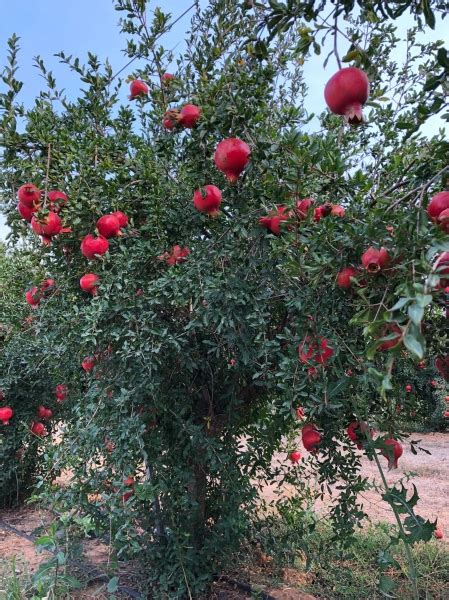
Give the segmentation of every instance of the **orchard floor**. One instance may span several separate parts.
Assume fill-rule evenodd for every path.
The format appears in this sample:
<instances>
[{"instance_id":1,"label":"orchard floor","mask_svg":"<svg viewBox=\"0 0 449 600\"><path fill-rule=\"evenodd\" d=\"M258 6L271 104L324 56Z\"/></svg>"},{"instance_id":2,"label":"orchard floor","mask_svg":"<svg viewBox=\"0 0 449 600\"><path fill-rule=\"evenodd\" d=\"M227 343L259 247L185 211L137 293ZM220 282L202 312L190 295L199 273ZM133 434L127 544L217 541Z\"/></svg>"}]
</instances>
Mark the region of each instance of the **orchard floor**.
<instances>
[{"instance_id":1,"label":"orchard floor","mask_svg":"<svg viewBox=\"0 0 449 600\"><path fill-rule=\"evenodd\" d=\"M409 470L416 474L415 482L420 498L416 511L424 517L433 520L438 518L438 525L444 532L447 540L449 536L449 449L449 434L436 433L410 435L411 439L422 441L419 445L432 453L419 452L416 456L411 453L409 445L404 444L404 453L400 460L400 469L388 472L387 479L391 484ZM38 527L51 521L49 514L31 507L23 507L17 510L0 510L0 565L16 556L16 570L19 575L34 572L39 564L48 554L37 554L32 541L25 539L3 526L2 522L26 534L31 534ZM292 569L285 569L282 580L276 588L268 590L271 597L280 600L315 600L297 588L307 587L307 576ZM374 491L365 493L360 498L371 520L376 521L393 521L389 508ZM106 568L110 559L108 547L96 540L88 540L85 546L86 562ZM213 599L235 600L252 596L234 588L232 582L217 584ZM108 598L103 586L97 586L90 591L72 596L74 598ZM363 466L362 474L372 480L380 481L375 465L363 458L362 462ZM274 499L277 495L273 485L264 489L264 497L268 500ZM316 507L317 511L325 512L328 505L325 501ZM273 459L285 464L286 456L280 454ZM287 495L289 490L283 490Z\"/></svg>"}]
</instances>

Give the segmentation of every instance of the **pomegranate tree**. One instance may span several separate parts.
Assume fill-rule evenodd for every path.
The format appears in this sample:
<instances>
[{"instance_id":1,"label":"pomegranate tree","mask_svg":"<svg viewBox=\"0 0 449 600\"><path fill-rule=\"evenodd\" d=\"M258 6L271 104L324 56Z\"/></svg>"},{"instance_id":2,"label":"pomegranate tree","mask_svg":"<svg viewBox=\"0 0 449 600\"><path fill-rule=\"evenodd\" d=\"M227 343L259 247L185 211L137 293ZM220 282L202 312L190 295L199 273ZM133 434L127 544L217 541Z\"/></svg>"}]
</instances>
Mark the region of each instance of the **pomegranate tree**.
<instances>
[{"instance_id":1,"label":"pomegranate tree","mask_svg":"<svg viewBox=\"0 0 449 600\"><path fill-rule=\"evenodd\" d=\"M277 43L276 25L255 2L225 10L220 2L195 12L185 53L178 57L175 81L163 79L171 60L157 40L165 31L159 12L150 28L142 4L117 0L124 32L137 38L127 45L132 102L107 65L85 67L81 98L22 109L12 52L8 93L2 95L2 138L6 147L0 177L13 239L21 241L33 265L20 293L21 320L7 342L5 355L12 366L0 384L15 415L1 433L9 439L22 421L24 444L47 458L49 474L39 487L42 501L52 502L54 465L74 473L70 482L56 491L65 514L86 514L121 556L142 561L147 582L161 598L201 597L203 587L229 563L258 515L258 488L267 481L281 488L294 477L335 490L328 511L335 538L345 544L364 517L359 494L370 485L363 479L361 455L376 464L381 477L382 498L394 512L397 531L391 543L430 540L436 524L418 517L407 490L388 483L383 468L402 469L401 454L416 446L402 423L405 410L415 410L415 394L405 392L400 370L438 357L433 378L439 387L447 373L446 296L446 204L430 200L448 189L447 145L440 137L414 137L427 113L438 110L422 77L437 77L436 46L430 43L406 69L388 61L393 43L383 19L365 21L366 36L347 52L354 65L337 71L313 106L320 134L312 131L303 98L307 91L298 53L318 40L323 28L337 39L331 72L338 67L338 43L348 45L334 19L302 35L291 29L293 44ZM320 492L299 484L286 504L304 509L320 498ZM37 303L35 292L23 297L45 278L57 281L55 292ZM61 189L68 199L57 213L44 190ZM325 105L352 124L360 123L363 104L368 118L363 127L351 128L329 114ZM271 459L280 449L287 458L275 474ZM18 213L17 189L29 185ZM25 126L19 137L14 126L20 116ZM26 397L18 386L25 372ZM29 156L29 145L43 149ZM294 14L282 27L297 23ZM406 512L397 509L398 493ZM43 247L36 234L52 243ZM346 18L335 8L335 20ZM59 422L57 443L52 435Z\"/></svg>"}]
</instances>

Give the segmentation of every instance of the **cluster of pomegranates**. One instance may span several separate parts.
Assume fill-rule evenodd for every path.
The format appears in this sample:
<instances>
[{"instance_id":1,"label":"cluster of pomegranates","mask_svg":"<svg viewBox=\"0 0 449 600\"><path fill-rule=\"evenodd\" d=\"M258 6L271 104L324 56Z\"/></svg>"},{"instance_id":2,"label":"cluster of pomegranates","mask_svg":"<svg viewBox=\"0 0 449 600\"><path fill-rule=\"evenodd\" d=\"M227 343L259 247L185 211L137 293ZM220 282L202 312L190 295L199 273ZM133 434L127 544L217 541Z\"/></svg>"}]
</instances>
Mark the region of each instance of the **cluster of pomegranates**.
<instances>
[{"instance_id":1,"label":"cluster of pomegranates","mask_svg":"<svg viewBox=\"0 0 449 600\"><path fill-rule=\"evenodd\" d=\"M39 437L44 437L48 433L45 426L41 421L49 421L53 416L53 411L49 408L43 405L39 405L36 411L36 419L31 423L30 428L31 433ZM8 425L14 414L13 408L5 406L0 408L0 422L4 425ZM55 389L55 395L58 403L64 402L68 395L68 387L64 384L58 384ZM4 395L3 391L0 391L0 401L4 401Z\"/></svg>"},{"instance_id":2,"label":"cluster of pomegranates","mask_svg":"<svg viewBox=\"0 0 449 600\"><path fill-rule=\"evenodd\" d=\"M25 294L26 301L34 310L38 307L42 299L46 298L50 295L55 291L55 281L52 279L46 279L41 283L40 287L34 286L29 290Z\"/></svg>"},{"instance_id":3,"label":"cluster of pomegranates","mask_svg":"<svg viewBox=\"0 0 449 600\"><path fill-rule=\"evenodd\" d=\"M113 213L104 215L97 220L96 227L99 235L96 237L91 234L86 235L82 240L80 248L83 256L91 260L103 255L109 250L109 238L123 236L122 228L126 228L129 221L127 215L121 211L116 211ZM80 278L80 286L82 290L93 295L97 294L97 287L100 282L99 276L94 273L87 273Z\"/></svg>"},{"instance_id":4,"label":"cluster of pomegranates","mask_svg":"<svg viewBox=\"0 0 449 600\"><path fill-rule=\"evenodd\" d=\"M322 435L316 425L312 423L307 423L303 425L301 432L302 443L305 449L312 454L317 453L322 440ZM365 422L353 421L348 426L346 430L348 438L361 450L364 442L368 436L374 438L374 432ZM389 469L398 468L398 459L403 455L403 448L399 441L391 437L384 440L384 444L388 447L380 452L388 461L388 465ZM298 463L301 458L300 452L297 450L289 453L289 458L292 464ZM302 408L298 407L295 412L298 419L304 418L304 412Z\"/></svg>"},{"instance_id":5,"label":"cluster of pomegranates","mask_svg":"<svg viewBox=\"0 0 449 600\"><path fill-rule=\"evenodd\" d=\"M25 183L18 189L18 210L20 214L26 221L30 222L34 232L41 237L43 243L47 245L51 243L51 238L62 233L70 232L70 228L64 228L59 214L69 200L66 194L58 190L54 190L44 193L32 183ZM39 216L38 213L45 208L47 212Z\"/></svg>"}]
</instances>

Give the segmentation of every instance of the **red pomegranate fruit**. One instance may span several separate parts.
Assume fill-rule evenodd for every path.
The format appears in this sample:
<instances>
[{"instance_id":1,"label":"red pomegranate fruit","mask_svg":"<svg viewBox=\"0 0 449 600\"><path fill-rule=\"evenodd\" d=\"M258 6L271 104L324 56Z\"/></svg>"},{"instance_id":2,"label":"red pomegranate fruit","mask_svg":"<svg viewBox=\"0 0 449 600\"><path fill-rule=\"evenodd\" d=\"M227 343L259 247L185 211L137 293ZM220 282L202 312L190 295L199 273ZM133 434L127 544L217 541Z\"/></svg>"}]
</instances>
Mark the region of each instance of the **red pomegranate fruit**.
<instances>
[{"instance_id":1,"label":"red pomegranate fruit","mask_svg":"<svg viewBox=\"0 0 449 600\"><path fill-rule=\"evenodd\" d=\"M268 215L260 218L258 223L264 227L273 234L277 236L281 235L281 223L282 223L288 220L290 215L287 211L286 207L282 205L278 205L275 211L271 211Z\"/></svg>"},{"instance_id":2,"label":"red pomegranate fruit","mask_svg":"<svg viewBox=\"0 0 449 600\"><path fill-rule=\"evenodd\" d=\"M3 425L8 425L10 420L13 416L14 412L9 406L4 406L6 407L0 407L0 421L1 421Z\"/></svg>"},{"instance_id":3,"label":"red pomegranate fruit","mask_svg":"<svg viewBox=\"0 0 449 600\"><path fill-rule=\"evenodd\" d=\"M119 220L114 214L107 214L109 215L104 215L97 220L96 226L98 231L100 235L107 239L118 236L122 235L120 228L121 228Z\"/></svg>"},{"instance_id":4,"label":"red pomegranate fruit","mask_svg":"<svg viewBox=\"0 0 449 600\"><path fill-rule=\"evenodd\" d=\"M179 109L170 109L164 114L162 123L164 128L170 130L174 128L178 125L179 117L180 113Z\"/></svg>"},{"instance_id":5,"label":"red pomegranate fruit","mask_svg":"<svg viewBox=\"0 0 449 600\"><path fill-rule=\"evenodd\" d=\"M294 451L289 454L289 458L292 464L294 464L298 463L301 458L301 455L299 451Z\"/></svg>"},{"instance_id":6,"label":"red pomegranate fruit","mask_svg":"<svg viewBox=\"0 0 449 600\"><path fill-rule=\"evenodd\" d=\"M382 247L378 250L373 247L369 247L364 253L361 258L362 265L368 272L372 273L376 273L385 268L389 265L390 261L390 257L386 249Z\"/></svg>"},{"instance_id":7,"label":"red pomegranate fruit","mask_svg":"<svg viewBox=\"0 0 449 600\"><path fill-rule=\"evenodd\" d=\"M88 273L80 278L80 286L82 290L93 295L97 295L97 290L98 292L97 286L100 280L100 279L97 275L92 273Z\"/></svg>"},{"instance_id":8,"label":"red pomegranate fruit","mask_svg":"<svg viewBox=\"0 0 449 600\"><path fill-rule=\"evenodd\" d=\"M80 246L82 254L87 258L91 259L95 258L104 254L108 251L109 247L109 242L105 237L99 236L96 238L91 234L87 234L83 239Z\"/></svg>"},{"instance_id":9,"label":"red pomegranate fruit","mask_svg":"<svg viewBox=\"0 0 449 600\"><path fill-rule=\"evenodd\" d=\"M18 193L18 197L19 203L28 207L32 208L40 203L41 193L39 189L35 185L28 183L26 183L19 188Z\"/></svg>"},{"instance_id":10,"label":"red pomegranate fruit","mask_svg":"<svg viewBox=\"0 0 449 600\"><path fill-rule=\"evenodd\" d=\"M37 205L33 207L29 207L19 202L17 206L18 211L22 218L26 220L27 222L31 222L31 220L33 216L33 214L39 210L40 205Z\"/></svg>"},{"instance_id":11,"label":"red pomegranate fruit","mask_svg":"<svg viewBox=\"0 0 449 600\"><path fill-rule=\"evenodd\" d=\"M434 533L434 537L437 539L442 539L444 537L443 532L442 530L438 528L439 529L435 529Z\"/></svg>"},{"instance_id":12,"label":"red pomegranate fruit","mask_svg":"<svg viewBox=\"0 0 449 600\"><path fill-rule=\"evenodd\" d=\"M405 391L408 393L412 392L412 388L413 389L411 384L407 384L405 387Z\"/></svg>"},{"instance_id":13,"label":"red pomegranate fruit","mask_svg":"<svg viewBox=\"0 0 449 600\"><path fill-rule=\"evenodd\" d=\"M47 197L50 204L50 210L58 213L64 208L68 201L68 198L66 194L58 190L53 190L47 193Z\"/></svg>"},{"instance_id":14,"label":"red pomegranate fruit","mask_svg":"<svg viewBox=\"0 0 449 600\"><path fill-rule=\"evenodd\" d=\"M33 422L30 429L33 434L39 437L44 437L47 433L47 432L43 423L39 422Z\"/></svg>"},{"instance_id":15,"label":"red pomegranate fruit","mask_svg":"<svg viewBox=\"0 0 449 600\"><path fill-rule=\"evenodd\" d=\"M191 104L186 104L181 110L178 117L178 122L182 127L191 129L196 125L201 115L201 110L198 106Z\"/></svg>"},{"instance_id":16,"label":"red pomegranate fruit","mask_svg":"<svg viewBox=\"0 0 449 600\"><path fill-rule=\"evenodd\" d=\"M125 228L128 226L129 220L128 216L125 213L121 211L115 211L115 212L111 214L119 221L120 227L121 228Z\"/></svg>"},{"instance_id":17,"label":"red pomegranate fruit","mask_svg":"<svg viewBox=\"0 0 449 600\"><path fill-rule=\"evenodd\" d=\"M315 362L323 365L334 355L334 350L328 345L329 341L325 338L320 338L320 340L313 340L308 336L301 342L298 348L299 360L304 364L308 364Z\"/></svg>"},{"instance_id":18,"label":"red pomegranate fruit","mask_svg":"<svg viewBox=\"0 0 449 600\"><path fill-rule=\"evenodd\" d=\"M52 418L53 414L51 410L52 409L47 408L42 405L40 405L37 410L37 416L39 419L48 420Z\"/></svg>"},{"instance_id":19,"label":"red pomegranate fruit","mask_svg":"<svg viewBox=\"0 0 449 600\"><path fill-rule=\"evenodd\" d=\"M34 287L27 291L25 295L26 301L33 309L37 309L39 305L42 298L42 294L36 286L34 286Z\"/></svg>"},{"instance_id":20,"label":"red pomegranate fruit","mask_svg":"<svg viewBox=\"0 0 449 600\"><path fill-rule=\"evenodd\" d=\"M398 459L402 456L403 452L402 446L395 438L389 438L384 441L384 444L388 447L380 452L388 461L388 466L389 470L393 469L398 467Z\"/></svg>"},{"instance_id":21,"label":"red pomegranate fruit","mask_svg":"<svg viewBox=\"0 0 449 600\"><path fill-rule=\"evenodd\" d=\"M303 426L301 434L302 436L302 442L306 450L312 453L316 453L321 442L321 435L314 424L307 424Z\"/></svg>"},{"instance_id":22,"label":"red pomegranate fruit","mask_svg":"<svg viewBox=\"0 0 449 600\"><path fill-rule=\"evenodd\" d=\"M345 215L345 209L343 206L339 205L332 205L331 214L331 215L340 217L344 217Z\"/></svg>"},{"instance_id":23,"label":"red pomegranate fruit","mask_svg":"<svg viewBox=\"0 0 449 600\"><path fill-rule=\"evenodd\" d=\"M301 199L296 201L295 208L294 210L296 215L299 220L303 220L306 218L309 211L312 206L313 202L313 199L309 198L304 198L306 199Z\"/></svg>"},{"instance_id":24,"label":"red pomegranate fruit","mask_svg":"<svg viewBox=\"0 0 449 600\"><path fill-rule=\"evenodd\" d=\"M347 434L350 440L355 443L357 448L360 450L363 448L362 442L366 439L367 433L373 438L373 431L369 429L367 422L352 421L347 428Z\"/></svg>"},{"instance_id":25,"label":"red pomegranate fruit","mask_svg":"<svg viewBox=\"0 0 449 600\"><path fill-rule=\"evenodd\" d=\"M429 217L433 222L437 222L439 217L442 212L449 209L449 191L442 191L433 196L430 201L427 208L427 212Z\"/></svg>"},{"instance_id":26,"label":"red pomegranate fruit","mask_svg":"<svg viewBox=\"0 0 449 600\"><path fill-rule=\"evenodd\" d=\"M200 188L194 192L193 201L194 206L198 211L203 212L211 216L215 216L218 214L219 210L218 210L222 200L222 192L215 185L206 185L202 188Z\"/></svg>"},{"instance_id":27,"label":"red pomegranate fruit","mask_svg":"<svg viewBox=\"0 0 449 600\"><path fill-rule=\"evenodd\" d=\"M444 380L449 381L449 354L445 356L442 355L438 356L435 360L435 366L438 371L443 378Z\"/></svg>"},{"instance_id":28,"label":"red pomegranate fruit","mask_svg":"<svg viewBox=\"0 0 449 600\"><path fill-rule=\"evenodd\" d=\"M167 72L162 75L162 82L166 84L167 84L174 80L175 78L176 77L172 74Z\"/></svg>"},{"instance_id":29,"label":"red pomegranate fruit","mask_svg":"<svg viewBox=\"0 0 449 600\"><path fill-rule=\"evenodd\" d=\"M135 81L131 82L130 89L130 97L129 95L130 100L133 100L140 96L144 96L148 94L149 90L148 86L144 81L140 80L133 80Z\"/></svg>"},{"instance_id":30,"label":"red pomegranate fruit","mask_svg":"<svg viewBox=\"0 0 449 600\"><path fill-rule=\"evenodd\" d=\"M168 266L173 266L179 263L185 262L190 252L189 248L186 247L182 248L178 245L174 245L170 252L166 252L158 257L160 260L165 261Z\"/></svg>"},{"instance_id":31,"label":"red pomegranate fruit","mask_svg":"<svg viewBox=\"0 0 449 600\"><path fill-rule=\"evenodd\" d=\"M93 369L96 363L96 359L92 356L87 356L89 357L84 358L81 364L82 367L84 371L89 372Z\"/></svg>"},{"instance_id":32,"label":"red pomegranate fruit","mask_svg":"<svg viewBox=\"0 0 449 600\"><path fill-rule=\"evenodd\" d=\"M51 238L59 234L63 231L62 223L60 218L57 214L53 212L49 212L46 216L39 218L33 216L31 220L31 226L33 230L36 234L40 235L44 244L51 244Z\"/></svg>"},{"instance_id":33,"label":"red pomegranate fruit","mask_svg":"<svg viewBox=\"0 0 449 600\"><path fill-rule=\"evenodd\" d=\"M358 125L363 122L363 117L362 108L369 96L369 81L365 72L355 67L347 67L340 70L332 76L325 86L324 95L326 103L330 110L335 114L344 116L346 121L352 125Z\"/></svg>"},{"instance_id":34,"label":"red pomegranate fruit","mask_svg":"<svg viewBox=\"0 0 449 600\"><path fill-rule=\"evenodd\" d=\"M238 138L228 138L221 141L217 146L214 156L215 165L227 178L230 183L235 183L240 175L248 164L251 152L250 148L246 142Z\"/></svg>"},{"instance_id":35,"label":"red pomegranate fruit","mask_svg":"<svg viewBox=\"0 0 449 600\"><path fill-rule=\"evenodd\" d=\"M352 279L356 278L358 273L354 267L349 266L344 268L338 273L337 278L337 284L340 288L345 289L350 289L353 283Z\"/></svg>"},{"instance_id":36,"label":"red pomegranate fruit","mask_svg":"<svg viewBox=\"0 0 449 600\"><path fill-rule=\"evenodd\" d=\"M55 395L58 403L62 403L67 398L68 394L68 386L65 384L57 384L55 388Z\"/></svg>"}]
</instances>

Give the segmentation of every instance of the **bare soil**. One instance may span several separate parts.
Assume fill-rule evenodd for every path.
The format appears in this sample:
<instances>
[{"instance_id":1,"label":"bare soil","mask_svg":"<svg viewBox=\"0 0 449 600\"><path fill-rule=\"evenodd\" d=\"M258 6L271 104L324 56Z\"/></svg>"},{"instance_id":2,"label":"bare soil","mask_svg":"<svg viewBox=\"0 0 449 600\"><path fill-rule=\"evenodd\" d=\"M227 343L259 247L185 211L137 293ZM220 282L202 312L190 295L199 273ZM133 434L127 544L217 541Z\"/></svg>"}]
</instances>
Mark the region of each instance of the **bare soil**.
<instances>
[{"instance_id":1,"label":"bare soil","mask_svg":"<svg viewBox=\"0 0 449 600\"><path fill-rule=\"evenodd\" d=\"M422 516L433 520L438 519L438 525L446 535L445 544L449 534L449 450L448 446L449 434L439 433L428 434L411 434L410 439L421 440L420 446L431 452L430 456L423 452L413 455L408 444L404 444L404 453L399 462L399 468L388 473L387 478L389 485L399 479L408 471L416 473L415 482L420 498L416 511ZM18 564L27 565L28 572L33 572L39 564L49 554L37 554L33 543L1 526L1 520L27 534L32 534L38 527L47 525L52 518L44 511L31 507L22 507L15 510L0 510L0 560L16 557ZM306 586L305 575L292 569L285 569L283 576L283 585L265 591L277 600L314 600L312 596L300 591L297 587ZM389 508L374 491L368 491L360 498L371 520L394 522ZM89 540L86 544L86 557L90 564L106 565L110 558L110 549L96 540ZM228 600L250 598L249 594L227 582L218 582L215 586L212 598L219 600ZM381 483L375 464L362 457L362 475ZM101 598L103 594L92 585L92 593L78 595L77 598ZM262 492L267 500L275 499L275 489L272 485ZM275 457L275 461L285 463L287 456L280 454ZM327 507L326 502L317 504L316 509L324 512ZM105 586L96 586L102 590Z\"/></svg>"}]
</instances>

